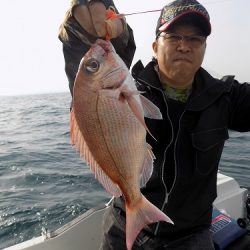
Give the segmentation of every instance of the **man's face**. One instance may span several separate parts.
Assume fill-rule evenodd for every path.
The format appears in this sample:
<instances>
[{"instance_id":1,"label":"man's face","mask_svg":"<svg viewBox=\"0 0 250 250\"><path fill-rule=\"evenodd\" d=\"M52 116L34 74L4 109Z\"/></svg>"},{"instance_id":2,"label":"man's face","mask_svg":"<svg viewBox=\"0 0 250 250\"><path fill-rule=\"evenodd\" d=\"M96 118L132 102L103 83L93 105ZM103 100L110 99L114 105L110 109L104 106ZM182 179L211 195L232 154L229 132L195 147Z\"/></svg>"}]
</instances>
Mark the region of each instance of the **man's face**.
<instances>
[{"instance_id":1,"label":"man's face","mask_svg":"<svg viewBox=\"0 0 250 250\"><path fill-rule=\"evenodd\" d=\"M177 26L165 33L161 33L157 40L153 44L153 48L159 67L160 76L163 82L166 82L176 87L182 87L192 83L194 78L195 74L200 67L202 63L204 57L206 46L206 38L201 36L200 30L193 26L187 25L181 25ZM178 41L178 34L187 38L181 40L180 36ZM201 39L199 43L199 38Z\"/></svg>"}]
</instances>

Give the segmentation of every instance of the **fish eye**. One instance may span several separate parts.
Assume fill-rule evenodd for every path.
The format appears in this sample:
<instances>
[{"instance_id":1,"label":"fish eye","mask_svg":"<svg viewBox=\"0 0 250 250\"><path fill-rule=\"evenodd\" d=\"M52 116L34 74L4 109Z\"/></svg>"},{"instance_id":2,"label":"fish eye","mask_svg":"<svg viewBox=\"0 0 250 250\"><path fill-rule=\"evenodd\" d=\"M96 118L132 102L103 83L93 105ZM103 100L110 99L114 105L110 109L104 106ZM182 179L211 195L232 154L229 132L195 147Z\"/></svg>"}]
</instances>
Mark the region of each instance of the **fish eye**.
<instances>
[{"instance_id":1,"label":"fish eye","mask_svg":"<svg viewBox=\"0 0 250 250\"><path fill-rule=\"evenodd\" d=\"M88 60L84 63L84 69L89 73L93 73L97 72L100 66L100 64L96 59L92 58Z\"/></svg>"}]
</instances>

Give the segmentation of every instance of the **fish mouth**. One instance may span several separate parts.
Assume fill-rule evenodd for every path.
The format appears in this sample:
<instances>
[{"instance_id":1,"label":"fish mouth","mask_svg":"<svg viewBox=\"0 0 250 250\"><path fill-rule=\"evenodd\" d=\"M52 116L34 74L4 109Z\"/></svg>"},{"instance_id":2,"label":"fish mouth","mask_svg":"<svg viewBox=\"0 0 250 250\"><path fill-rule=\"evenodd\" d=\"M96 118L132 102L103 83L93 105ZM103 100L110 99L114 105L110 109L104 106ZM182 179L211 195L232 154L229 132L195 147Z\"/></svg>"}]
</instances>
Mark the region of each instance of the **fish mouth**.
<instances>
[{"instance_id":1,"label":"fish mouth","mask_svg":"<svg viewBox=\"0 0 250 250\"><path fill-rule=\"evenodd\" d=\"M103 89L115 89L120 87L124 81L126 77L126 71L121 67L117 67L112 70L108 72L103 76L101 80L102 80L103 85L102 86Z\"/></svg>"},{"instance_id":2,"label":"fish mouth","mask_svg":"<svg viewBox=\"0 0 250 250\"><path fill-rule=\"evenodd\" d=\"M125 70L121 67L117 67L112 70L108 72L107 72L106 76L105 74L103 78L109 77L109 76L114 74L120 71L121 72L123 72Z\"/></svg>"}]
</instances>

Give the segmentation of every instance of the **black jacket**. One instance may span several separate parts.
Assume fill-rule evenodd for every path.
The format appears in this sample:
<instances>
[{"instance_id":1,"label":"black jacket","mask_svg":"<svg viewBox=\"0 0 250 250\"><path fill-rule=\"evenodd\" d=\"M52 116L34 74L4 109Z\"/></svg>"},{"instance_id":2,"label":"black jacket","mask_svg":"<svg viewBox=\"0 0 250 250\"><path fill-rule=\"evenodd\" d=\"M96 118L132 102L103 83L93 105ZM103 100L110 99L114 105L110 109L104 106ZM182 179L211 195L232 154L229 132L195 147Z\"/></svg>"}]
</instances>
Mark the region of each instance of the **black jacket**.
<instances>
[{"instance_id":1,"label":"black jacket","mask_svg":"<svg viewBox=\"0 0 250 250\"><path fill-rule=\"evenodd\" d=\"M246 83L242 84L238 83L233 77L227 77L226 80L219 80L214 78L201 68L196 74L192 92L186 105L184 112L181 114L178 126L175 130L177 132L174 141L172 139L173 124L169 118L168 101L160 82L157 74L154 68L154 62L150 62L145 68L140 61L133 68L132 73L137 83L138 90L143 91L144 95L160 108L163 116L163 120L146 119L147 126L156 139L155 141L150 135L147 138L148 143L152 146L156 159L154 163L154 170L152 175L146 186L142 189L142 193L154 204L162 210L174 221L175 225L168 224L164 222L151 225L150 228L152 233L169 237L175 238L200 229L210 227L212 209L212 205L217 195L216 186L217 171L225 140L229 139L228 129L245 132L250 130L250 85ZM165 156L171 143L173 143L174 161L174 174L173 185L168 191L164 180L167 176L168 162L166 162ZM118 207L123 209L123 198L117 198L114 202L114 207Z\"/></svg>"}]
</instances>

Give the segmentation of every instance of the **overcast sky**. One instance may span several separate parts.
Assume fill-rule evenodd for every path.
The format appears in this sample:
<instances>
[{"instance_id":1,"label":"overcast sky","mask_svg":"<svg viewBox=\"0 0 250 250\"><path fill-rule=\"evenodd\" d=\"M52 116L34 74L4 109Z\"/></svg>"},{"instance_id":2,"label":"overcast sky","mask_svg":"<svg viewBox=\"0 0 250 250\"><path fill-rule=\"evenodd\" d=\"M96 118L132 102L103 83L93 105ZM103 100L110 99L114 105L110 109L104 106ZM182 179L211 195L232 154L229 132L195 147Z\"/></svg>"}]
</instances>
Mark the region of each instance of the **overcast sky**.
<instances>
[{"instance_id":1,"label":"overcast sky","mask_svg":"<svg viewBox=\"0 0 250 250\"><path fill-rule=\"evenodd\" d=\"M44 0L36 3L32 0L9 0L1 2L0 29L1 34L0 45L0 95L14 95L59 92L68 91L68 85L64 70L64 63L61 44L57 37L58 28L69 5L70 0ZM210 15L212 26L212 33L208 40L206 56L203 65L212 75L222 76L226 74L234 74L239 81L250 81L250 0L202 0ZM137 47L134 63L140 58L146 64L152 57L152 49L151 45L154 39L154 34L156 22L160 12L137 15L128 16L127 21L133 29L136 41ZM170 1L156 0L151 1L131 0L113 0L121 13L127 13L150 10L160 9Z\"/></svg>"}]
</instances>

